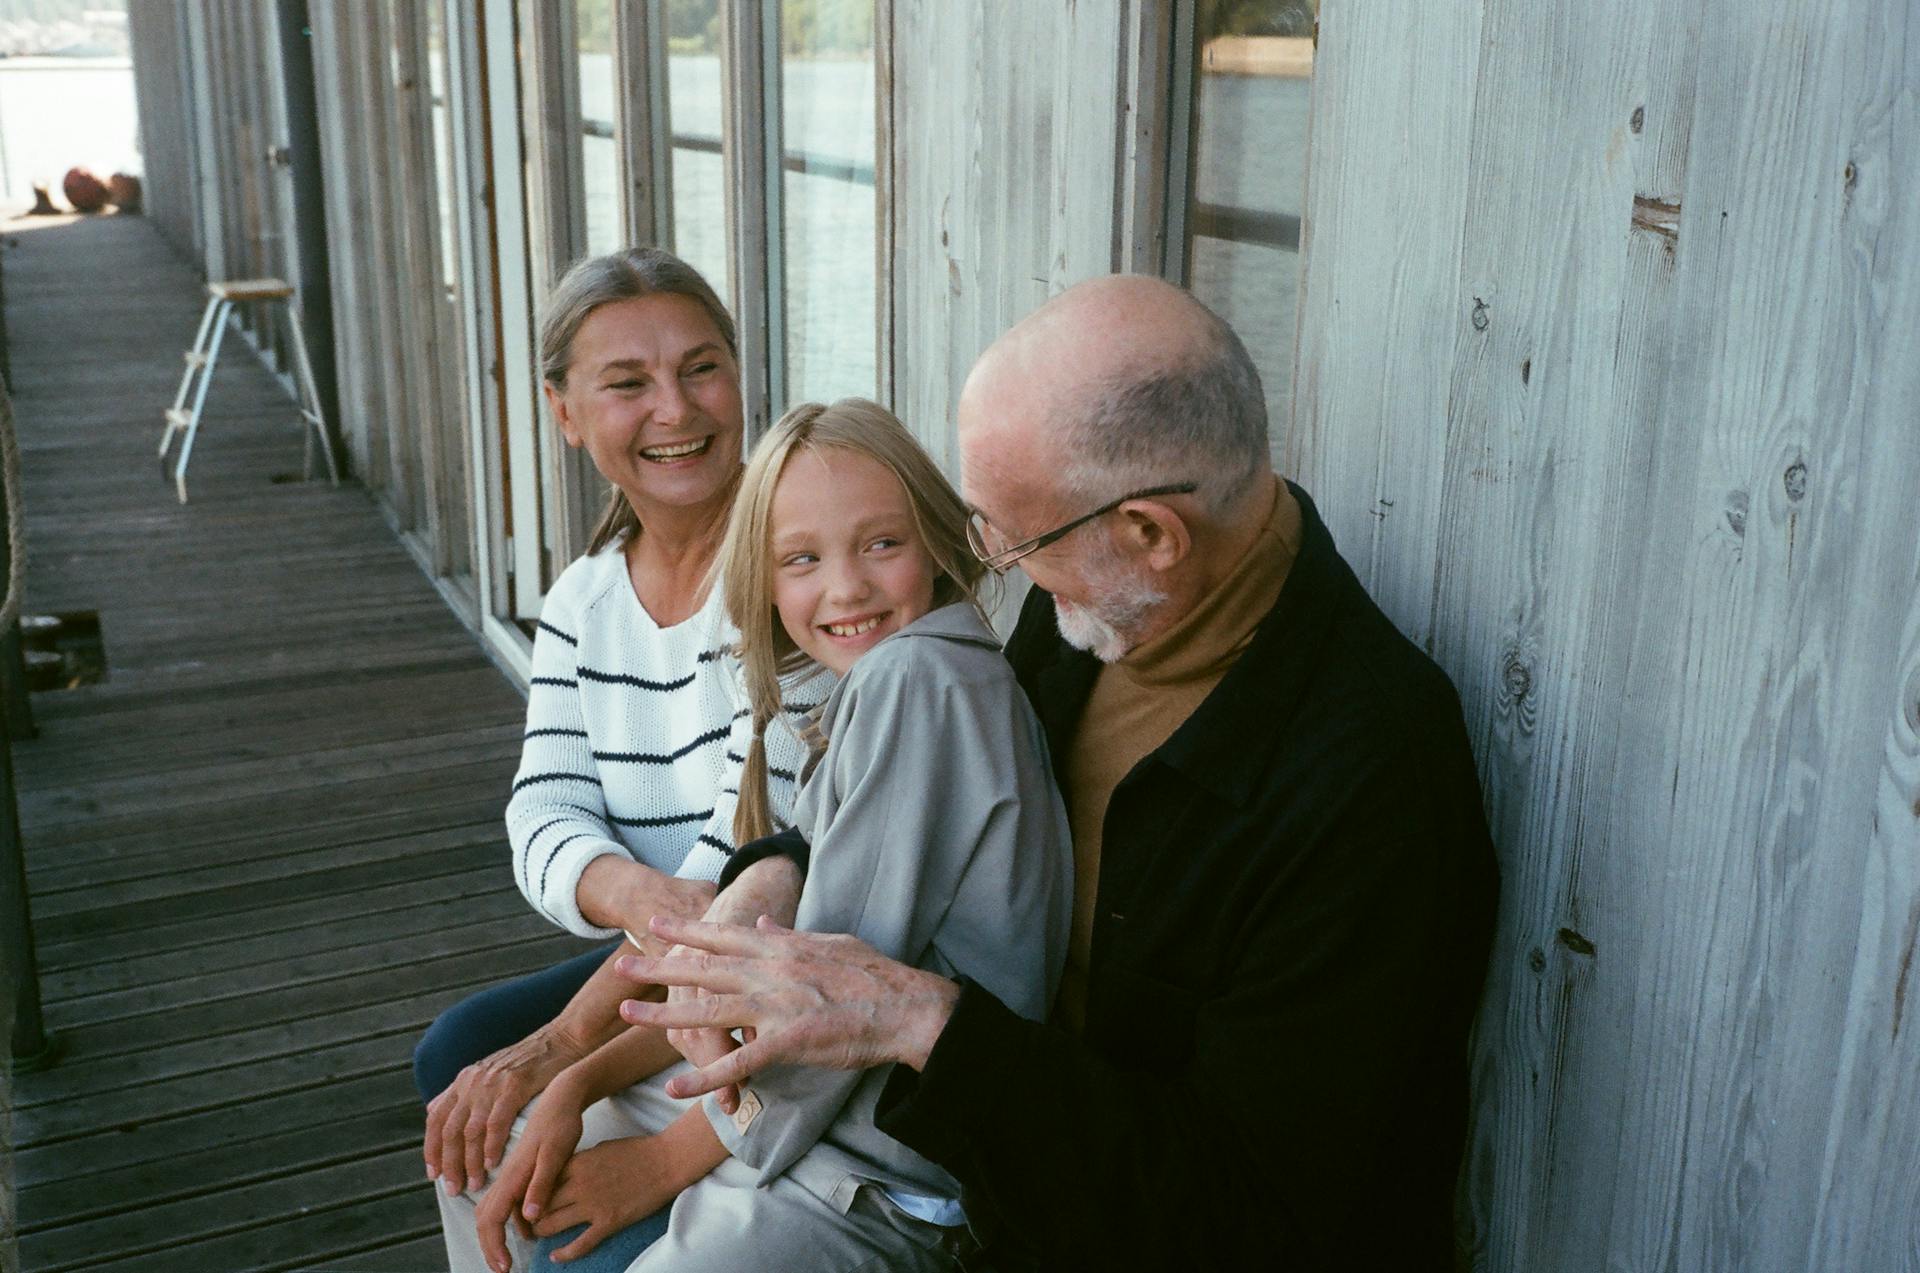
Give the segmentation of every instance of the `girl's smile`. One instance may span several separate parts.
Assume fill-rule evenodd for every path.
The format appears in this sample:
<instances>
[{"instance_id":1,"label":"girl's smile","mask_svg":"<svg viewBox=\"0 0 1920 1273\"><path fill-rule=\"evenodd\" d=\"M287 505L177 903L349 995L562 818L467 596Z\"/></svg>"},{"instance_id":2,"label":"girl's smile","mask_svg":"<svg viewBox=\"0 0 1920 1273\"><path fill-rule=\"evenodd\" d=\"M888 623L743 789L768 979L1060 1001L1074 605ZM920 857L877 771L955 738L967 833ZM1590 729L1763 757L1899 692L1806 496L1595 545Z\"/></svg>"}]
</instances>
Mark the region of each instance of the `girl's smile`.
<instances>
[{"instance_id":1,"label":"girl's smile","mask_svg":"<svg viewBox=\"0 0 1920 1273\"><path fill-rule=\"evenodd\" d=\"M787 634L805 654L841 675L867 650L932 609L935 569L920 536L904 487L887 467L864 455L842 449L804 448L794 452L780 478L770 507L775 606Z\"/></svg>"}]
</instances>

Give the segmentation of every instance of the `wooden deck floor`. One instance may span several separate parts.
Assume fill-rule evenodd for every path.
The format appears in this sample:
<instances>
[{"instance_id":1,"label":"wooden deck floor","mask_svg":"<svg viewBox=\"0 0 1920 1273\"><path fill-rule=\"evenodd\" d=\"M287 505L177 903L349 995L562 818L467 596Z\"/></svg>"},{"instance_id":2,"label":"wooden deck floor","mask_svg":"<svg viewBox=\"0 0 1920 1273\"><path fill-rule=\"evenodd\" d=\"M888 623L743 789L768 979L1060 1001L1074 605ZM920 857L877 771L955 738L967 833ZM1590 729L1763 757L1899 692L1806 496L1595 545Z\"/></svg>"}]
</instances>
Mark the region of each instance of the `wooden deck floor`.
<instances>
[{"instance_id":1,"label":"wooden deck floor","mask_svg":"<svg viewBox=\"0 0 1920 1273\"><path fill-rule=\"evenodd\" d=\"M290 403L245 346L229 338L190 471L191 505L177 505L153 453L202 301L196 280L142 220L112 217L0 224L29 537L28 612L98 611L110 670L103 685L33 696L41 735L14 748L47 1021L67 1045L56 1068L17 1079L14 1127L24 1270L443 1270L435 1208L416 1148L422 1118L407 1071L413 1039L438 1010L473 988L580 949L531 913L513 890L500 820L524 708L402 549L361 487L273 481L299 469L301 442Z\"/></svg>"}]
</instances>

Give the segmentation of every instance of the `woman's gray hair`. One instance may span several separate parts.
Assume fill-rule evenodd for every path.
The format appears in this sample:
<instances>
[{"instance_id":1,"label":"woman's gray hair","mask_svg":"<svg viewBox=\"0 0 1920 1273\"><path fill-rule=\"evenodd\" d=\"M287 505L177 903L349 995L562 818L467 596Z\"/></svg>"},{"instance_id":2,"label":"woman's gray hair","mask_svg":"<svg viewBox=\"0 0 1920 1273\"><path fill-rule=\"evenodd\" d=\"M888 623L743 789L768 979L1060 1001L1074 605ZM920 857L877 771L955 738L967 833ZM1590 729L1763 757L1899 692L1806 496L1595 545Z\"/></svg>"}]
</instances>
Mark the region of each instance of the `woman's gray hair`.
<instances>
[{"instance_id":1,"label":"woman's gray hair","mask_svg":"<svg viewBox=\"0 0 1920 1273\"><path fill-rule=\"evenodd\" d=\"M1196 300L1192 304L1205 317L1193 348L1139 374L1111 378L1087 391L1062 432L1060 454L1067 457L1063 482L1075 495L1093 503L1105 502L1133 490L1184 481L1198 483L1197 497L1212 514L1226 511L1270 468L1265 397L1259 375L1243 343L1228 325Z\"/></svg>"},{"instance_id":2,"label":"woman's gray hair","mask_svg":"<svg viewBox=\"0 0 1920 1273\"><path fill-rule=\"evenodd\" d=\"M605 304L654 295L683 295L698 302L709 314L731 353L738 354L737 337L733 318L705 278L697 270L673 254L656 247L637 247L578 261L567 270L549 295L540 333L540 368L543 381L563 389L572 359L572 343L588 315Z\"/></svg>"},{"instance_id":3,"label":"woman's gray hair","mask_svg":"<svg viewBox=\"0 0 1920 1273\"><path fill-rule=\"evenodd\" d=\"M564 391L573 356L572 345L583 323L595 309L610 303L656 295L681 295L698 302L706 311L736 361L738 350L735 321L708 282L696 269L673 254L656 247L637 247L578 261L567 270L550 293L539 335L541 378L557 391ZM639 518L617 486L609 492L608 503L589 540L587 551L590 555L640 530Z\"/></svg>"}]
</instances>

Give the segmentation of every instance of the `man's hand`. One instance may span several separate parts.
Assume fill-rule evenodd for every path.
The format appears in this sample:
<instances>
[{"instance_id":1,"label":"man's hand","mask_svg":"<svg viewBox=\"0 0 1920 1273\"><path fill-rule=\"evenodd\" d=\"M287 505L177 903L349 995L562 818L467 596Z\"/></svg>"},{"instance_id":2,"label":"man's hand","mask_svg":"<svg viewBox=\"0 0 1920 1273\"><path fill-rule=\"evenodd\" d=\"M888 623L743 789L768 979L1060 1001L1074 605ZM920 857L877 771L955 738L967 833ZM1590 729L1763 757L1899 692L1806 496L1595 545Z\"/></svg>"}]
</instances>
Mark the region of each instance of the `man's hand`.
<instances>
[{"instance_id":1,"label":"man's hand","mask_svg":"<svg viewBox=\"0 0 1920 1273\"><path fill-rule=\"evenodd\" d=\"M488 1171L498 1164L518 1112L562 1070L582 1057L588 1050L549 1025L522 1040L464 1068L451 1085L428 1105L424 1152L428 1179L440 1179L449 1197L485 1183Z\"/></svg>"},{"instance_id":2,"label":"man's hand","mask_svg":"<svg viewBox=\"0 0 1920 1273\"><path fill-rule=\"evenodd\" d=\"M771 1064L793 1064L856 1070L896 1061L921 1069L960 996L957 983L885 958L867 944L849 936L793 932L763 917L756 928L656 919L653 935L691 950L672 958L623 957L616 965L623 974L640 982L703 989L707 996L677 1003L622 1002L620 1012L626 1021L676 1030L751 1028L753 1040L717 1060L672 1080L665 1090L683 1099L741 1083Z\"/></svg>"},{"instance_id":3,"label":"man's hand","mask_svg":"<svg viewBox=\"0 0 1920 1273\"><path fill-rule=\"evenodd\" d=\"M787 857L770 857L750 866L725 890L716 897L703 918L711 924L750 925L764 915L783 925L792 925L804 880L799 868ZM695 1067L708 1067L740 1046L728 1031L721 1029L668 1030L667 1039ZM667 1002L685 1005L706 996L707 992L696 987L676 986L668 988ZM738 1088L730 1083L715 1091L716 1101L723 1112L733 1114L738 1106ZM675 946L666 953L670 960L694 954L689 947Z\"/></svg>"},{"instance_id":4,"label":"man's hand","mask_svg":"<svg viewBox=\"0 0 1920 1273\"><path fill-rule=\"evenodd\" d=\"M490 1268L505 1273L512 1265L505 1238L505 1225L511 1220L525 1238L534 1236L530 1222L540 1217L550 1200L555 1182L580 1142L583 1128L581 1103L563 1078L551 1085L529 1115L520 1136L479 1203L475 1216L479 1241Z\"/></svg>"}]
</instances>

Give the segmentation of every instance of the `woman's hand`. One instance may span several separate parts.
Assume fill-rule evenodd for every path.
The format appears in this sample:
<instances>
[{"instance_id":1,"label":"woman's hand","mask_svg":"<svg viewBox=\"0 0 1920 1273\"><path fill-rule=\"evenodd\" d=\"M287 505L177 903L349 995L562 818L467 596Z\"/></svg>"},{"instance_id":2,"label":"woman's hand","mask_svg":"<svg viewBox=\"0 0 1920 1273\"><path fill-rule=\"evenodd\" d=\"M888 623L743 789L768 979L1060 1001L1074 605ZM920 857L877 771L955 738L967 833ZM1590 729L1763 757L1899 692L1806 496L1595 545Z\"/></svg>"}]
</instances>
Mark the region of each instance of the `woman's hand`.
<instances>
[{"instance_id":1,"label":"woman's hand","mask_svg":"<svg viewBox=\"0 0 1920 1273\"><path fill-rule=\"evenodd\" d=\"M440 1179L449 1197L485 1183L488 1171L498 1164L517 1114L563 1070L590 1051L551 1024L463 1069L451 1085L428 1105L424 1152L428 1179Z\"/></svg>"},{"instance_id":2,"label":"woman's hand","mask_svg":"<svg viewBox=\"0 0 1920 1273\"><path fill-rule=\"evenodd\" d=\"M554 1184L578 1146L583 1131L582 1104L569 1083L562 1079L551 1085L532 1110L513 1149L499 1169L476 1211L477 1237L490 1267L504 1273L512 1266L505 1239L505 1225L511 1220L525 1238L533 1235L530 1223L541 1216L549 1203Z\"/></svg>"}]
</instances>

